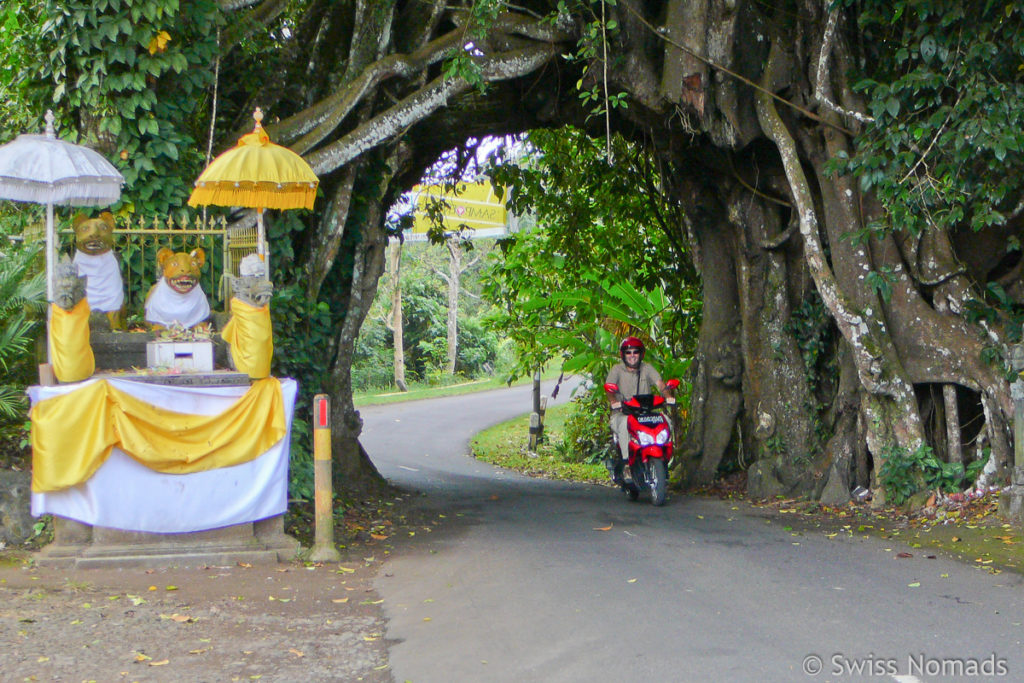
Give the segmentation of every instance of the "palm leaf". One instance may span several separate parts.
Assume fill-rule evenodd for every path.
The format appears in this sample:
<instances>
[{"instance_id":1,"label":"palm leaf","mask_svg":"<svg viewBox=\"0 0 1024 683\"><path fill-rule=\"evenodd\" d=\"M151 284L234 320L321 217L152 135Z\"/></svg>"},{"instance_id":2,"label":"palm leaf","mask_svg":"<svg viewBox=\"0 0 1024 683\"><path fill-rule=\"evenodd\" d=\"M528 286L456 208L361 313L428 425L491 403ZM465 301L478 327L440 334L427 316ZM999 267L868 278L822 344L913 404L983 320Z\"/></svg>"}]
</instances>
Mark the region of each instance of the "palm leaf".
<instances>
[{"instance_id":1,"label":"palm leaf","mask_svg":"<svg viewBox=\"0 0 1024 683\"><path fill-rule=\"evenodd\" d=\"M5 418L12 421L24 418L27 405L27 398L24 392L15 387L4 385L0 385L0 418Z\"/></svg>"}]
</instances>

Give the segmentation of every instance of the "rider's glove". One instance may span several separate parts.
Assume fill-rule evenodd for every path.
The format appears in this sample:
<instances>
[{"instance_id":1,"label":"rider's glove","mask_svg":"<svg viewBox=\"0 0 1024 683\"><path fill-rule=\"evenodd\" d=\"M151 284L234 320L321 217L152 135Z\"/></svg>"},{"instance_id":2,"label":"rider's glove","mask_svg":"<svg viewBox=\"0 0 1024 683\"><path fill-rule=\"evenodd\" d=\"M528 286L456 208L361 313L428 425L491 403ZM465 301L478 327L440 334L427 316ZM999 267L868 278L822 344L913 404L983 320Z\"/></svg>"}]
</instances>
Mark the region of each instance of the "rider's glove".
<instances>
[{"instance_id":1,"label":"rider's glove","mask_svg":"<svg viewBox=\"0 0 1024 683\"><path fill-rule=\"evenodd\" d=\"M614 410L620 410L622 405L621 402L616 401L618 402L614 402L611 404L611 408L614 412Z\"/></svg>"},{"instance_id":2,"label":"rider's glove","mask_svg":"<svg viewBox=\"0 0 1024 683\"><path fill-rule=\"evenodd\" d=\"M665 400L668 405L675 405L677 400L673 397L667 397Z\"/></svg>"}]
</instances>

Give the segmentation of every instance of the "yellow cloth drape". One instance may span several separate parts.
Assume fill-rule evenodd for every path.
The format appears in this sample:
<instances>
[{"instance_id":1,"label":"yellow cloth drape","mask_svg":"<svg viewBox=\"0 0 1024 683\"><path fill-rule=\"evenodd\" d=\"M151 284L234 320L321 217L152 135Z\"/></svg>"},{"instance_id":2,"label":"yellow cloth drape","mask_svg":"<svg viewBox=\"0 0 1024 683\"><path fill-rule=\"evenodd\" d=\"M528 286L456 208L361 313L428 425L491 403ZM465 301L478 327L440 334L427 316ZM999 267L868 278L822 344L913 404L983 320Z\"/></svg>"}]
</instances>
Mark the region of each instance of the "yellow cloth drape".
<instances>
[{"instance_id":1,"label":"yellow cloth drape","mask_svg":"<svg viewBox=\"0 0 1024 683\"><path fill-rule=\"evenodd\" d=\"M87 300L83 298L71 311L66 311L55 304L50 304L50 321L49 338L50 360L57 379L62 382L77 382L92 376L95 369L95 359L90 343L90 334L89 327L90 309Z\"/></svg>"},{"instance_id":2,"label":"yellow cloth drape","mask_svg":"<svg viewBox=\"0 0 1024 683\"><path fill-rule=\"evenodd\" d=\"M269 377L273 352L273 338L269 306L255 307L233 297L230 302L232 317L222 331L222 337L230 345L231 355L236 367L240 372L244 372L254 379Z\"/></svg>"},{"instance_id":3,"label":"yellow cloth drape","mask_svg":"<svg viewBox=\"0 0 1024 683\"><path fill-rule=\"evenodd\" d=\"M286 433L284 406L279 382L275 377L255 382L231 407L219 414L210 416L176 413L148 403L115 388L106 381L95 382L66 394L41 401L31 408L33 460L32 490L36 492L58 491L81 483L92 476L116 446L143 465L163 473L186 474L239 464L255 459L282 439Z\"/></svg>"}]
</instances>

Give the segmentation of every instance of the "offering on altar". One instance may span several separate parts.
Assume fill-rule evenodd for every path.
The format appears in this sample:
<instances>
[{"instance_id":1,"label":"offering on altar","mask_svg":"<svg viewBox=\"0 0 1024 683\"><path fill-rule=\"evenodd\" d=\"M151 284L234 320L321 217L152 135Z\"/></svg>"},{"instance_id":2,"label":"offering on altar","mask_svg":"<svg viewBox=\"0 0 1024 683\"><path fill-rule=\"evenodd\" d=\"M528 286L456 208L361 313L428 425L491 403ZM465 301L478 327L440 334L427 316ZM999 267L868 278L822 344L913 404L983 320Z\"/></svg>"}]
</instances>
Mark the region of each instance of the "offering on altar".
<instances>
[{"instance_id":1,"label":"offering on altar","mask_svg":"<svg viewBox=\"0 0 1024 683\"><path fill-rule=\"evenodd\" d=\"M205 262L205 253L203 249L197 248L187 253L183 252L177 253L167 248L161 248L156 255L161 269L162 276L152 288L147 296L145 307L145 321L156 328L169 327L177 323L187 328L192 327L206 320L210 315L210 308L208 300L199 283L201 269Z\"/></svg>"},{"instance_id":2,"label":"offering on altar","mask_svg":"<svg viewBox=\"0 0 1024 683\"><path fill-rule=\"evenodd\" d=\"M124 290L119 261L113 250L114 219L111 213L105 211L97 218L91 219L79 212L73 220L76 250L74 261L79 274L86 277L86 295L91 311L103 313L109 322L111 329L118 330L124 329Z\"/></svg>"}]
</instances>

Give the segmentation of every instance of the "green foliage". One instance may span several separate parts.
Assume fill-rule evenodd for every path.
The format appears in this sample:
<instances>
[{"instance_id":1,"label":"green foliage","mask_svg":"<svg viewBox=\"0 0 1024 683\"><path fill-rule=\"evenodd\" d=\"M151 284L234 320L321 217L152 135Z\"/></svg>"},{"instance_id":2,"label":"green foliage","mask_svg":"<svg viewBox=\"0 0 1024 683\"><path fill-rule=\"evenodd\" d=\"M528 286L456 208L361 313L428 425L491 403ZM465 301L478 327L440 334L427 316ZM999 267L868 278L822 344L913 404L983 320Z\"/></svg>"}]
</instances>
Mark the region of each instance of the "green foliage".
<instances>
[{"instance_id":1,"label":"green foliage","mask_svg":"<svg viewBox=\"0 0 1024 683\"><path fill-rule=\"evenodd\" d=\"M485 37L489 28L506 4L500 0L475 0L469 8L468 19L465 24L464 35L458 50L453 53L443 64L443 74L446 79L461 78L482 93L487 91L487 83L479 64L474 58L480 54L474 47L474 41Z\"/></svg>"},{"instance_id":2,"label":"green foliage","mask_svg":"<svg viewBox=\"0 0 1024 683\"><path fill-rule=\"evenodd\" d=\"M648 345L648 359L667 376L682 376L695 341L700 317L700 299L696 275L686 267L685 255L677 252L660 226L659 214L675 215L677 207L657 203L660 199L647 191L654 184L642 153L615 137L617 165L608 166L600 144L577 130L531 131L528 140L531 147L522 163L497 166L491 175L496 185L514 187L509 207L518 215L531 214L536 220L536 231L519 233L500 243L500 253L491 259L483 295L496 305L488 324L514 343L517 359L515 375L527 375L553 358L564 358L567 371L585 371L602 378L617 356L617 341L627 333L638 333Z\"/></svg>"},{"instance_id":3,"label":"green foliage","mask_svg":"<svg viewBox=\"0 0 1024 683\"><path fill-rule=\"evenodd\" d=\"M968 321L975 324L993 325L1002 324L1006 332L1006 340L1011 343L1020 343L1024 337L1024 309L1014 301L999 283L989 282L980 298L967 299L965 316ZM1005 374L1007 381L1012 381L1017 377L1004 354L1004 348L990 344L982 349L981 357L985 363L1001 368Z\"/></svg>"},{"instance_id":4,"label":"green foliage","mask_svg":"<svg viewBox=\"0 0 1024 683\"><path fill-rule=\"evenodd\" d=\"M571 411L565 422L563 438L558 449L565 461L592 464L601 463L612 451L611 432L608 425L609 415L608 402L602 387L596 386L587 391L582 391L573 398L571 405Z\"/></svg>"},{"instance_id":5,"label":"green foliage","mask_svg":"<svg viewBox=\"0 0 1024 683\"><path fill-rule=\"evenodd\" d=\"M38 246L25 247L15 244L0 242L0 331L0 368L3 372L3 379L0 383L0 423L20 423L24 418L24 411L27 405L24 391L33 378L34 362L34 345L37 327L41 324L45 303L45 276L34 266L39 250ZM6 242L6 236L0 234L0 238Z\"/></svg>"},{"instance_id":6,"label":"green foliage","mask_svg":"<svg viewBox=\"0 0 1024 683\"><path fill-rule=\"evenodd\" d=\"M953 492L961 490L971 484L986 464L986 459L975 460L965 468L961 463L944 463L936 458L930 446L923 444L914 451L909 453L896 446L891 446L883 452L884 461L877 477L886 492L886 499L893 504L901 505L917 492L939 490L945 492Z\"/></svg>"},{"instance_id":7,"label":"green foliage","mask_svg":"<svg viewBox=\"0 0 1024 683\"><path fill-rule=\"evenodd\" d=\"M310 301L301 286L293 283L276 288L271 305L271 313L274 337L273 375L296 378L299 385L292 431L289 491L292 498L312 500L312 433L308 418L314 395L322 391L323 378L329 376L331 355L328 350L333 346L333 323L327 303Z\"/></svg>"},{"instance_id":8,"label":"green foliage","mask_svg":"<svg viewBox=\"0 0 1024 683\"><path fill-rule=\"evenodd\" d=\"M890 227L917 233L930 227L945 228L968 226L976 230L1004 222L1024 191L1024 88L1020 69L1024 59L1024 5L1007 2L961 2L957 0L842 0L842 6L855 7L866 51L862 79L853 87L867 98L867 110L874 119L858 137L857 148L852 158L837 160L836 169L855 172L863 189L873 191L886 208Z\"/></svg>"},{"instance_id":9,"label":"green foliage","mask_svg":"<svg viewBox=\"0 0 1024 683\"><path fill-rule=\"evenodd\" d=\"M457 378L447 374L447 285L439 274L447 269L447 251L443 246L416 243L403 246L401 274L404 349L407 382L420 381L435 386L451 383ZM460 279L463 294L460 298L457 326L456 376L463 378L473 378L492 374L497 363L500 349L499 337L482 323L481 317L488 304L476 298L481 286L479 265L465 269ZM392 386L393 381L393 335L390 328L392 284L386 275L381 281L374 304L360 332L353 361L353 387L357 392ZM482 254L491 249L486 239L474 249Z\"/></svg>"},{"instance_id":10,"label":"green foliage","mask_svg":"<svg viewBox=\"0 0 1024 683\"><path fill-rule=\"evenodd\" d=\"M13 0L4 24L18 23L16 29L0 33L0 45L15 65L8 78L0 80L0 114L12 129L38 130L45 109L54 108L62 134L94 147L111 157L126 179L122 210L147 214L167 214L181 209L205 158L199 144L209 123L205 113L217 49L215 29L224 23L216 0Z\"/></svg>"}]
</instances>

